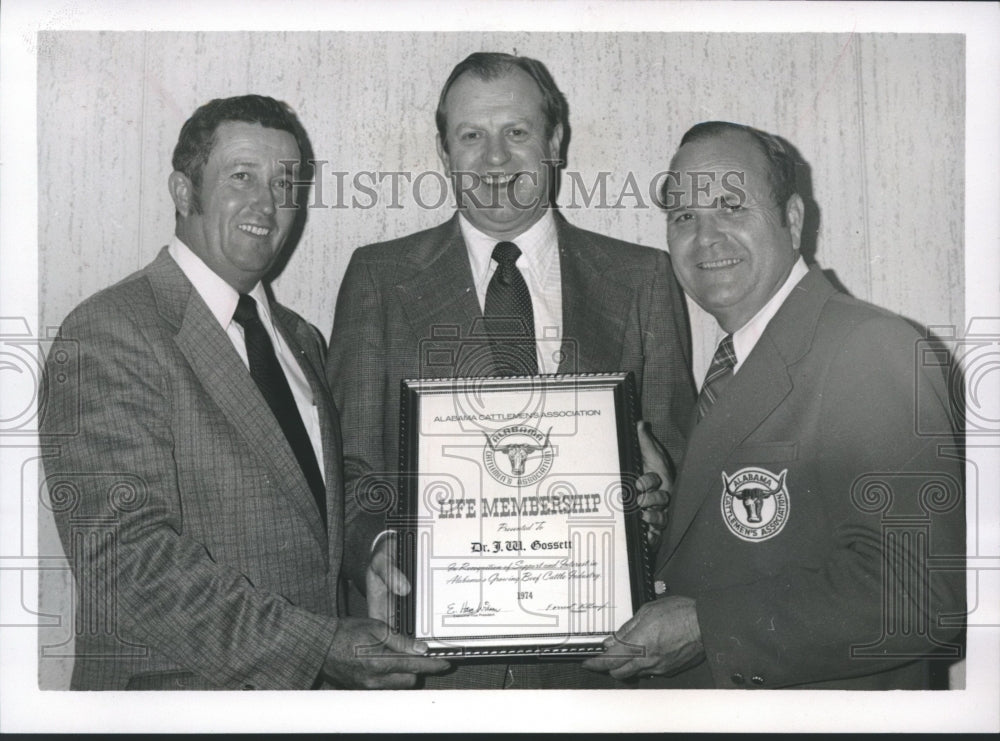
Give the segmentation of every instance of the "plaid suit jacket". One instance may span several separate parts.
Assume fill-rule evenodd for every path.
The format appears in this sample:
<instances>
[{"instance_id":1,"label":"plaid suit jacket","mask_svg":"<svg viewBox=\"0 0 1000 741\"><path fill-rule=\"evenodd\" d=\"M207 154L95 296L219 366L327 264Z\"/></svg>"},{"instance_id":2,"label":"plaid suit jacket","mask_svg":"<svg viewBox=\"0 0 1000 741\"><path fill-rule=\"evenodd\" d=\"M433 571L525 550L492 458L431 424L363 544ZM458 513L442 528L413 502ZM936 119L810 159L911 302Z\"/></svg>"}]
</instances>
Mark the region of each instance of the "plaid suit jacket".
<instances>
[{"instance_id":1,"label":"plaid suit jacket","mask_svg":"<svg viewBox=\"0 0 1000 741\"><path fill-rule=\"evenodd\" d=\"M321 421L328 503L328 535L305 479L278 424L225 333L165 248L149 266L83 302L68 316L49 355L41 430L47 484L58 530L76 580L76 655L71 686L76 689L310 688L316 681L337 626L337 586L342 554L343 506L339 422L322 374L323 343L318 331L292 312L274 303L274 318L310 383Z\"/></svg>"},{"instance_id":2,"label":"plaid suit jacket","mask_svg":"<svg viewBox=\"0 0 1000 741\"><path fill-rule=\"evenodd\" d=\"M391 506L398 470L400 380L407 378L476 375L475 340L471 352L454 351L455 364L440 365L441 350L469 343L481 314L468 257L457 215L441 226L396 240L359 248L353 255L339 293L328 357L328 377L343 422L348 526L345 570L355 580L361 580L373 537L384 527L380 512ZM556 213L563 305L563 356L559 373L634 371L643 415L678 463L684 450L684 435L696 395L690 373L690 342L684 298L675 281L667 252L620 241L573 227Z\"/></svg>"}]
</instances>

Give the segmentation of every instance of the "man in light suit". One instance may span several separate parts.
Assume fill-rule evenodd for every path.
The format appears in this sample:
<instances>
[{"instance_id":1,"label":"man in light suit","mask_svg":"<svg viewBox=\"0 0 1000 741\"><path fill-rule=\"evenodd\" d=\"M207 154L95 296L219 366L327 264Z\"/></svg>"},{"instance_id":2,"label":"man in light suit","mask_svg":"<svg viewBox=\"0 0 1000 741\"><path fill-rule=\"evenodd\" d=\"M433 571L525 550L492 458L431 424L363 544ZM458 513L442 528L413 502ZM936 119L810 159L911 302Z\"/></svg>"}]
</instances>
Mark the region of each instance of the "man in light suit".
<instances>
[{"instance_id":1,"label":"man in light suit","mask_svg":"<svg viewBox=\"0 0 1000 741\"><path fill-rule=\"evenodd\" d=\"M385 574L392 538L380 538L386 505L393 499L398 461L400 381L405 378L474 376L513 373L634 372L643 416L677 461L683 449L683 434L694 400L685 306L664 251L623 242L576 228L553 211L554 163L559 161L566 123L566 102L545 67L534 59L495 53L475 53L455 67L442 89L437 110L438 153L455 189L459 212L443 225L399 239L358 249L353 255L338 296L327 371L344 424L349 555L366 561L377 540L372 561ZM495 250L515 244L515 268L531 301L521 326L529 351L526 357L501 358L483 338L500 259ZM427 687L554 687L615 686L614 682L571 665L522 665L465 667L450 675L427 679Z\"/></svg>"},{"instance_id":2,"label":"man in light suit","mask_svg":"<svg viewBox=\"0 0 1000 741\"><path fill-rule=\"evenodd\" d=\"M947 393L939 369L923 366L919 335L903 319L837 291L817 267L807 268L799 254L804 202L796 192L794 160L779 139L747 126L708 121L687 131L673 160L667 193L668 241L676 274L685 291L716 319L726 334L706 376L698 404L698 416L673 493L668 524L655 564L655 599L607 641L607 654L586 664L617 677L650 676L644 687L689 688L764 688L913 689L930 687L931 660L953 661L961 655L960 630L964 615L964 490L959 448L952 436Z\"/></svg>"},{"instance_id":3,"label":"man in light suit","mask_svg":"<svg viewBox=\"0 0 1000 741\"><path fill-rule=\"evenodd\" d=\"M323 376L324 347L320 334L300 317L270 299L261 281L281 252L295 218L287 163L300 161L306 137L290 108L270 98L251 95L210 101L185 122L175 152L168 186L176 208L176 236L150 265L85 301L68 316L49 355L42 433L48 487L59 532L76 581L76 655L71 686L75 689L290 689L410 686L419 671L441 670L447 663L421 656L424 648L390 634L378 620L340 617L338 597L344 531L341 444L338 416Z\"/></svg>"}]
</instances>

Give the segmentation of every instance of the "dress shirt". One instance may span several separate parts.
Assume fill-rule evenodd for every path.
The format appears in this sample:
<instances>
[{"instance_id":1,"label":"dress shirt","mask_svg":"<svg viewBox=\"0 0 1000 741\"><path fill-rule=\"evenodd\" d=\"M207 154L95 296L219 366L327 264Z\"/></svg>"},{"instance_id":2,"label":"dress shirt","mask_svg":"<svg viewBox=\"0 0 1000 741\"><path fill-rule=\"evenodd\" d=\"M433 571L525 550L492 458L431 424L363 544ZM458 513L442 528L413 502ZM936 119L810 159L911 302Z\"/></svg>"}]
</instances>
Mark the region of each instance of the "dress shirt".
<instances>
[{"instance_id":1,"label":"dress shirt","mask_svg":"<svg viewBox=\"0 0 1000 741\"><path fill-rule=\"evenodd\" d=\"M480 310L484 312L487 289L498 264L491 257L498 241L510 241L516 244L522 253L515 263L525 280L532 302L539 373L556 373L559 365L557 358L561 352L562 328L562 291L556 227L554 218L550 210L546 210L541 218L527 230L514 239L499 240L484 233L475 227L460 213L459 224L468 253ZM395 531L387 530L378 534L372 542L370 551L373 555L383 537Z\"/></svg>"},{"instance_id":2,"label":"dress shirt","mask_svg":"<svg viewBox=\"0 0 1000 741\"><path fill-rule=\"evenodd\" d=\"M532 302L539 373L556 373L559 365L557 358L561 350L562 332L562 292L557 235L555 221L551 211L547 209L541 218L525 232L511 240L499 240L478 230L460 213L460 228L468 252L480 309L484 311L487 289L498 264L492 259L493 248L500 241L512 241L522 252L515 265L524 277Z\"/></svg>"},{"instance_id":3,"label":"dress shirt","mask_svg":"<svg viewBox=\"0 0 1000 741\"><path fill-rule=\"evenodd\" d=\"M804 260L800 256L794 264L788 276L781 287L751 320L733 334L733 342L736 359L736 364L733 369L734 374L738 371L761 337L767 325L803 277L809 272Z\"/></svg>"},{"instance_id":4,"label":"dress shirt","mask_svg":"<svg viewBox=\"0 0 1000 741\"><path fill-rule=\"evenodd\" d=\"M245 366L249 368L243 328L233 318L239 299L239 293L216 273L175 235L168 248L168 252L191 283L227 335ZM281 334L274 325L267 296L262 284L258 282L248 294L256 301L260 318L271 341L296 403L298 410L310 439L320 471L326 481L318 409L313 402L312 391L296 359Z\"/></svg>"}]
</instances>

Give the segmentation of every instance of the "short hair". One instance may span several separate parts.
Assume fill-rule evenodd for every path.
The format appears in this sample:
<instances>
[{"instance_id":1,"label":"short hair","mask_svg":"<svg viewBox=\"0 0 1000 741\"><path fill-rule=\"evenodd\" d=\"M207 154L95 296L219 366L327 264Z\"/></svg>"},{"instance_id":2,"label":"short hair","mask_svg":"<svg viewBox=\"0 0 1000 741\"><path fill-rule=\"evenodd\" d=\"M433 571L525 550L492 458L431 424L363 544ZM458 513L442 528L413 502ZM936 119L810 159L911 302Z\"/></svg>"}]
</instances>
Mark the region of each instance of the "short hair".
<instances>
[{"instance_id":1,"label":"short hair","mask_svg":"<svg viewBox=\"0 0 1000 741\"><path fill-rule=\"evenodd\" d=\"M445 110L446 97L454 83L464 74L471 73L485 82L503 77L516 69L522 70L534 80L540 90L543 99L542 108L545 119L545 138L550 138L557 125L566 123L567 109L566 101L551 75L543 63L532 58L496 52L475 52L467 57L453 69L441 91L436 112L436 120L437 128L443 148L447 153L447 118Z\"/></svg>"},{"instance_id":2,"label":"short hair","mask_svg":"<svg viewBox=\"0 0 1000 741\"><path fill-rule=\"evenodd\" d=\"M289 132L294 136L301 156L305 156L307 142L304 130L291 108L285 103L266 96L251 94L226 98L214 99L198 108L183 125L172 158L173 169L186 175L193 184L196 210L200 212L200 189L204 167L215 144L216 131L223 122L236 122L257 123L265 127Z\"/></svg>"},{"instance_id":3,"label":"short hair","mask_svg":"<svg viewBox=\"0 0 1000 741\"><path fill-rule=\"evenodd\" d=\"M785 224L785 207L790 197L797 192L796 181L796 162L790 151L778 137L747 125L724 121L708 121L699 123L692 127L683 135L678 149L686 144L720 136L729 133L742 133L748 136L765 158L768 166L768 178L773 201L781 210L782 224Z\"/></svg>"}]
</instances>

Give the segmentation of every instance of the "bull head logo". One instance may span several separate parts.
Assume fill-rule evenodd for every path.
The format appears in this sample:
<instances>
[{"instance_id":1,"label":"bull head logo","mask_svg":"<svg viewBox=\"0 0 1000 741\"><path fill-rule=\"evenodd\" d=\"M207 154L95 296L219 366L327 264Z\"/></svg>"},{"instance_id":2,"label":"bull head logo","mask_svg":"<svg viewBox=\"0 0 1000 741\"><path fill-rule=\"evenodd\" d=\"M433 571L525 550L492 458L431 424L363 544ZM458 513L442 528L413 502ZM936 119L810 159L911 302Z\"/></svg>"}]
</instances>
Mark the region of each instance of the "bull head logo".
<instances>
[{"instance_id":1,"label":"bull head logo","mask_svg":"<svg viewBox=\"0 0 1000 741\"><path fill-rule=\"evenodd\" d=\"M544 442L540 446L527 443L509 443L497 446L493 445L489 435L484 432L489 447L496 453L502 453L507 455L514 476L522 476L524 473L526 460L531 455L545 449L549 443L550 428L546 435Z\"/></svg>"},{"instance_id":2,"label":"bull head logo","mask_svg":"<svg viewBox=\"0 0 1000 741\"><path fill-rule=\"evenodd\" d=\"M767 489L756 487L748 487L738 491L733 489L732 482L737 476L727 477L723 471L723 477L727 493L731 496L740 500L744 507L749 525L762 523L761 511L764 500L775 495L783 489L787 470L786 468L780 475L774 487Z\"/></svg>"}]
</instances>

